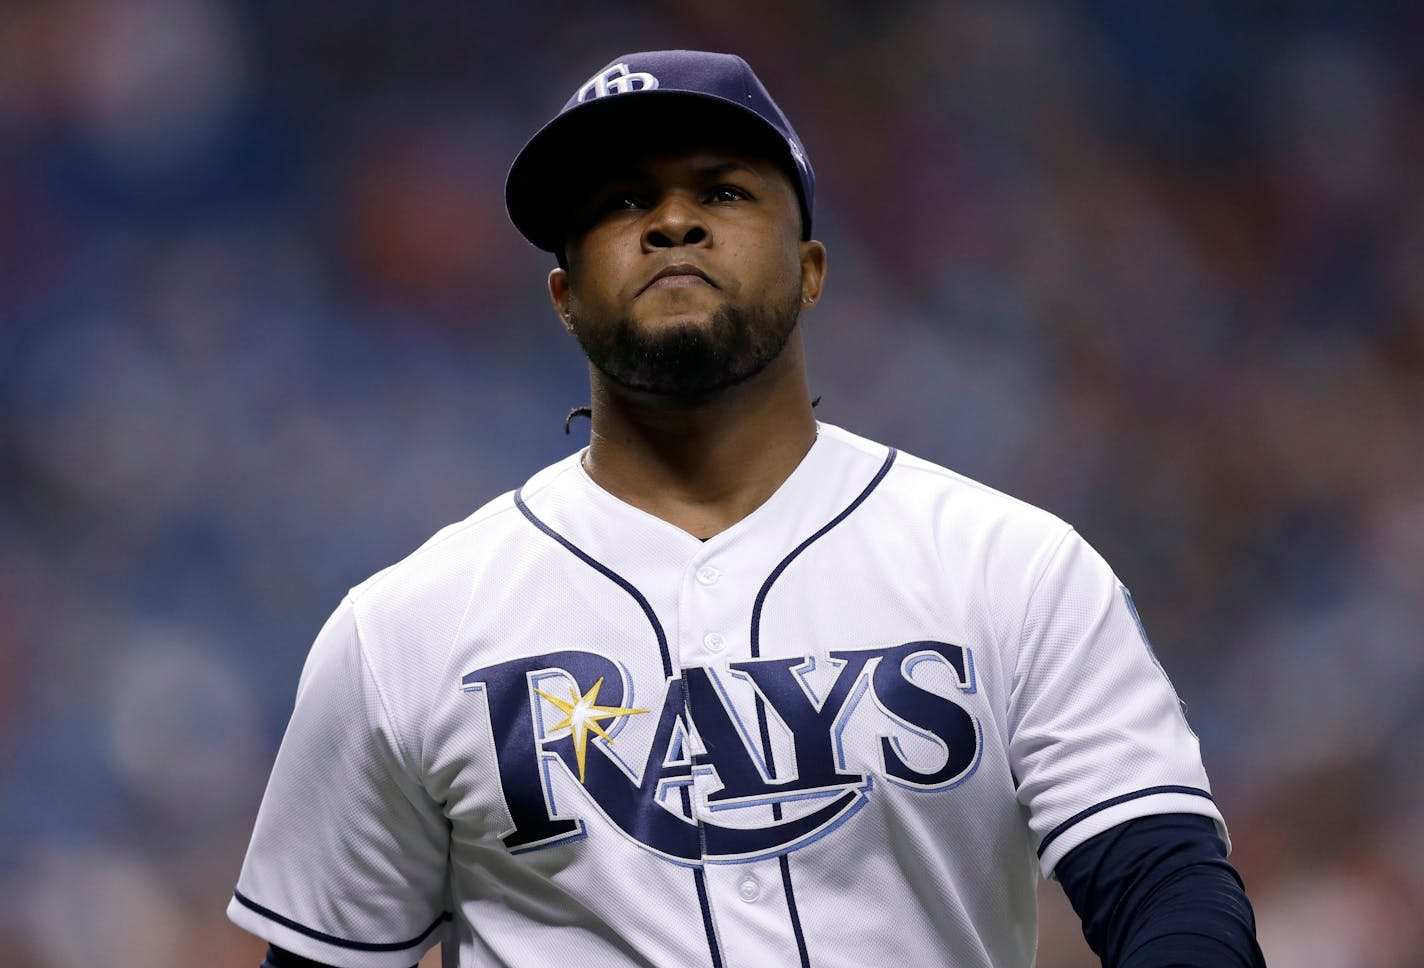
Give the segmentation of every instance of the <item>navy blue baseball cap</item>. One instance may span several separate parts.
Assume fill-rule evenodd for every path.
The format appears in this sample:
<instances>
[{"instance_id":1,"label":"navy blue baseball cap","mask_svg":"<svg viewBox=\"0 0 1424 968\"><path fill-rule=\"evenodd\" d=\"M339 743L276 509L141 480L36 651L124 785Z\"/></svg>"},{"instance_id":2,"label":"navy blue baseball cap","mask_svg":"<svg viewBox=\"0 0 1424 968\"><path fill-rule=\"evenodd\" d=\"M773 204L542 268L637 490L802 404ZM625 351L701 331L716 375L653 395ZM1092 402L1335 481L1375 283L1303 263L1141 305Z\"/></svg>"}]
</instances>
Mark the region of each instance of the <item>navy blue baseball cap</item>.
<instances>
[{"instance_id":1,"label":"navy blue baseball cap","mask_svg":"<svg viewBox=\"0 0 1424 968\"><path fill-rule=\"evenodd\" d=\"M746 62L735 55L699 51L673 50L633 53L616 58L581 85L554 118L520 150L508 174L505 191L507 210L516 228L537 247L550 253L562 248L569 209L569 190L581 174L609 156L634 133L655 138L660 126L672 120L711 125L714 131L746 142L748 148L763 150L785 170L798 194L802 218L802 239L810 239L814 196L814 172L793 127Z\"/></svg>"}]
</instances>

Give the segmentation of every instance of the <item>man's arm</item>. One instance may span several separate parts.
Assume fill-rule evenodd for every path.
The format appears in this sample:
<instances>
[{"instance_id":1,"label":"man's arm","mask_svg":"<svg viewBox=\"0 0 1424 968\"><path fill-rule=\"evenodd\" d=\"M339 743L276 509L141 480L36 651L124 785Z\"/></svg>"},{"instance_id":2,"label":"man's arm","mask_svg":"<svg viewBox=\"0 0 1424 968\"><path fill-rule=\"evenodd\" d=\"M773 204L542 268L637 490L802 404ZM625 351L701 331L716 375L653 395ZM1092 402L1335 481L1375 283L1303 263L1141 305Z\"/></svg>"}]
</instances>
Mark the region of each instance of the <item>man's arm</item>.
<instances>
[{"instance_id":1,"label":"man's arm","mask_svg":"<svg viewBox=\"0 0 1424 968\"><path fill-rule=\"evenodd\" d=\"M1071 850L1058 864L1054 872L1083 924L1084 937L1106 968L1264 968L1265 962L1256 940L1254 916L1239 876L1226 859L1226 848L1210 818L1186 814L1164 814L1135 819L1109 829Z\"/></svg>"}]
</instances>

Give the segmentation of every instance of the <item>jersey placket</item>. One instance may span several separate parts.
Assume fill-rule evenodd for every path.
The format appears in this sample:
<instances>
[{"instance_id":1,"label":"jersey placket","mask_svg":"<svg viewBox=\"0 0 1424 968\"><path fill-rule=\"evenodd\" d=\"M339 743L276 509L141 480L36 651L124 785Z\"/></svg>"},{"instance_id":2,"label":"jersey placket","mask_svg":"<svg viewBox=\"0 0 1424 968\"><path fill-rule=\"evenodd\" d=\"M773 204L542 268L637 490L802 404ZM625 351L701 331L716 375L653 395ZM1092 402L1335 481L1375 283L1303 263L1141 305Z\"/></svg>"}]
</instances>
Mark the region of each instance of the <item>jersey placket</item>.
<instances>
[{"instance_id":1,"label":"jersey placket","mask_svg":"<svg viewBox=\"0 0 1424 968\"><path fill-rule=\"evenodd\" d=\"M722 784L701 756L694 758L692 809L701 837L704 864L702 874L722 964L728 968L746 965L798 963L797 948L783 886L780 864L776 857L742 862L722 862L708 856L706 826L716 822L707 800ZM690 669L704 669L721 684L729 678L731 665L750 658L748 631L752 604L761 576L746 562L739 562L731 549L712 547L696 557L684 573L679 596L678 637L680 663L685 677ZM765 822L773 823L770 807L752 808L766 813ZM689 689L689 719L697 715ZM754 741L758 726L749 722ZM701 737L696 740L701 754Z\"/></svg>"}]
</instances>

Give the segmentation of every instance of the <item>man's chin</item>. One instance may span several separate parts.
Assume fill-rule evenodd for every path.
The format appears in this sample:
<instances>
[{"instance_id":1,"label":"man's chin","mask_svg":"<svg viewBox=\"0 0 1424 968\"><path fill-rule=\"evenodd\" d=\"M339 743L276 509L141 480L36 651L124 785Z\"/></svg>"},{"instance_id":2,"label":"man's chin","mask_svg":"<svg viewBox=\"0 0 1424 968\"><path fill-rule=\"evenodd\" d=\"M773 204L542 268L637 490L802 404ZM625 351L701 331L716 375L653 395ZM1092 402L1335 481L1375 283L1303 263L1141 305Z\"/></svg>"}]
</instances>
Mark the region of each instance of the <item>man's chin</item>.
<instances>
[{"instance_id":1,"label":"man's chin","mask_svg":"<svg viewBox=\"0 0 1424 968\"><path fill-rule=\"evenodd\" d=\"M747 381L766 368L781 352L797 319L794 305L787 312L755 314L724 308L702 313L657 314L642 312L620 321L590 325L574 316L572 328L593 365L613 383L630 390L665 397L694 398L720 392Z\"/></svg>"},{"instance_id":2,"label":"man's chin","mask_svg":"<svg viewBox=\"0 0 1424 968\"><path fill-rule=\"evenodd\" d=\"M637 337L656 340L663 334L680 330L697 331L705 331L718 324L717 313L714 309L681 308L675 311L646 311L632 315L625 323Z\"/></svg>"}]
</instances>

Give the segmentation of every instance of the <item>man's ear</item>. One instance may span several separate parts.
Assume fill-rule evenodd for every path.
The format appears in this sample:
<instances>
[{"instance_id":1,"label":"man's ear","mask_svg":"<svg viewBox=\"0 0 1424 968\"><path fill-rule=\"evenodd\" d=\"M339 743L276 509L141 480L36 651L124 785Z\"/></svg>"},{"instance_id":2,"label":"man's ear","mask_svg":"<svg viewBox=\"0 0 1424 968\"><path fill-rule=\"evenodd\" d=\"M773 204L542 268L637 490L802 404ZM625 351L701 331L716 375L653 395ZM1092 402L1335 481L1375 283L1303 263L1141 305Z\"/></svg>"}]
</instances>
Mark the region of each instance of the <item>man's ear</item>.
<instances>
[{"instance_id":1,"label":"man's ear","mask_svg":"<svg viewBox=\"0 0 1424 968\"><path fill-rule=\"evenodd\" d=\"M824 285L826 266L826 251L824 245L818 241L812 240L800 243L802 309L808 309L818 303Z\"/></svg>"},{"instance_id":2,"label":"man's ear","mask_svg":"<svg viewBox=\"0 0 1424 968\"><path fill-rule=\"evenodd\" d=\"M548 283L549 291L554 308L566 330L572 333L571 318L569 303L569 290L568 273L566 269L560 267L556 267L549 272Z\"/></svg>"}]
</instances>

